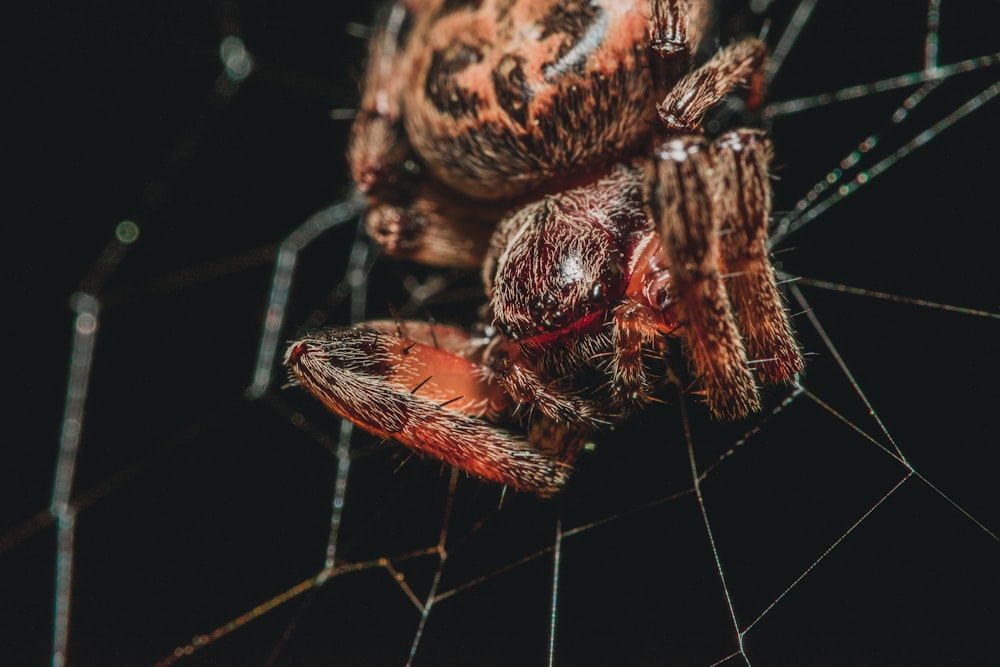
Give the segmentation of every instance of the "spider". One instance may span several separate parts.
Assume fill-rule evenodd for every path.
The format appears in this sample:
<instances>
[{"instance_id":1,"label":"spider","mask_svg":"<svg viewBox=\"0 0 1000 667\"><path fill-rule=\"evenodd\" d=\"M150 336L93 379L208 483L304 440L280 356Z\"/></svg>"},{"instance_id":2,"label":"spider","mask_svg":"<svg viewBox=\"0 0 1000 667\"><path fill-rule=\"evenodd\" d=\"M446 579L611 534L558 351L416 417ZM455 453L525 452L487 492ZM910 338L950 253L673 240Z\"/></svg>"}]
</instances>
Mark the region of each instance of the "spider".
<instances>
[{"instance_id":1,"label":"spider","mask_svg":"<svg viewBox=\"0 0 1000 667\"><path fill-rule=\"evenodd\" d=\"M284 359L292 378L333 411L374 434L391 439L485 479L548 498L564 488L582 445L594 431L627 418L653 400L657 387L673 378L666 361L670 339L680 339L713 415L733 420L759 409L757 382L785 383L804 366L778 290L765 244L770 207L768 138L756 129L736 129L709 141L701 126L704 114L729 93L744 86L753 106L761 97L766 48L758 39L737 40L694 69L691 61L708 28L711 0L399 0L385 8L371 43L359 112L353 126L348 156L356 186L367 198L366 228L390 255L438 266L481 267L488 301L472 329L413 321L371 321L358 326L312 332L291 344Z\"/></svg>"}]
</instances>

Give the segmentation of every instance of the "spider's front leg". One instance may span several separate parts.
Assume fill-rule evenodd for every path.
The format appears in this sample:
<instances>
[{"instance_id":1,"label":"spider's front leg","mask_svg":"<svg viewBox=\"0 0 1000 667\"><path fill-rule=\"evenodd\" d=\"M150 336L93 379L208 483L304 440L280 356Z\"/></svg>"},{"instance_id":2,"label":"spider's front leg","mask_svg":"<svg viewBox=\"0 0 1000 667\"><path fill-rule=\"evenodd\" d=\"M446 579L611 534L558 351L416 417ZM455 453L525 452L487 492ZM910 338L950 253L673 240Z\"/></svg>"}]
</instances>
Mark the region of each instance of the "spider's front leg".
<instances>
[{"instance_id":1,"label":"spider's front leg","mask_svg":"<svg viewBox=\"0 0 1000 667\"><path fill-rule=\"evenodd\" d=\"M714 196L713 159L711 148L702 137L690 136L667 141L655 152L648 187L647 200L659 229L671 274L672 308L686 328L686 339L692 361L700 376L709 406L716 415L730 419L744 416L761 408L757 390L720 270L720 218L715 211Z\"/></svg>"},{"instance_id":2,"label":"spider's front leg","mask_svg":"<svg viewBox=\"0 0 1000 667\"><path fill-rule=\"evenodd\" d=\"M803 362L767 256L766 237L771 198L766 175L772 149L761 131L738 130L723 135L710 146L702 137L683 137L666 141L656 152L651 178L649 204L657 220L671 274L674 308L687 327L692 360L702 377L711 407L719 416L740 417L760 407L747 356L753 360L758 377L769 383L786 382L803 369Z\"/></svg>"},{"instance_id":3,"label":"spider's front leg","mask_svg":"<svg viewBox=\"0 0 1000 667\"><path fill-rule=\"evenodd\" d=\"M571 464L582 443L582 433L539 417L529 422L527 438L491 423L490 419L510 414L511 402L488 368L476 360L483 347L458 328L414 322L375 321L350 329L332 329L314 332L291 344L284 358L293 380L308 390L334 412L375 435L398 440L420 454L428 454L473 475L547 498L562 490L572 470Z\"/></svg>"},{"instance_id":4,"label":"spider's front leg","mask_svg":"<svg viewBox=\"0 0 1000 667\"><path fill-rule=\"evenodd\" d=\"M758 377L769 383L787 382L803 369L803 358L794 338L787 313L777 287L773 268L768 260L767 231L770 215L770 190L768 182L768 168L771 158L771 144L760 131L743 129L724 134L714 144L715 206L720 219L722 264L728 277L726 287L730 300L736 309L740 331Z\"/></svg>"}]
</instances>

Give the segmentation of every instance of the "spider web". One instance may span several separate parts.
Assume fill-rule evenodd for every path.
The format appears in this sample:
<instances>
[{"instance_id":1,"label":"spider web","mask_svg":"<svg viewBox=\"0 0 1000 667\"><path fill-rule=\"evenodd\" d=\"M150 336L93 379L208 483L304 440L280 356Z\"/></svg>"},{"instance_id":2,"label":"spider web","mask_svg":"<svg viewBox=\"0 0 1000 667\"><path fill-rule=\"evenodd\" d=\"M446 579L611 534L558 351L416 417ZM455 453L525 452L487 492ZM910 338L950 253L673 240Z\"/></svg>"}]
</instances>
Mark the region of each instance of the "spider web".
<instances>
[{"instance_id":1,"label":"spider web","mask_svg":"<svg viewBox=\"0 0 1000 667\"><path fill-rule=\"evenodd\" d=\"M299 327L386 315L388 302L408 316L468 321L476 305L476 277L379 260L356 241L356 219L342 159L347 126L328 110L351 107L362 39L371 8L298 3L281 8L250 2L127 5L101 13L52 4L25 12L25 99L35 100L23 216L33 224L23 240L12 234L12 296L31 333L11 354L18 402L1 456L0 579L6 600L0 633L11 664L528 665L669 664L983 664L1000 652L1000 578L993 418L1000 293L993 273L999 42L968 2L907 3L760 3L730 2L721 9L723 34L755 33L767 18L775 65L768 111L777 152L774 245L809 365L799 386L767 392L765 413L740 424L714 424L692 396L667 392L661 405L597 441L563 497L551 503L509 494L355 433L284 382L273 356Z\"/></svg>"}]
</instances>

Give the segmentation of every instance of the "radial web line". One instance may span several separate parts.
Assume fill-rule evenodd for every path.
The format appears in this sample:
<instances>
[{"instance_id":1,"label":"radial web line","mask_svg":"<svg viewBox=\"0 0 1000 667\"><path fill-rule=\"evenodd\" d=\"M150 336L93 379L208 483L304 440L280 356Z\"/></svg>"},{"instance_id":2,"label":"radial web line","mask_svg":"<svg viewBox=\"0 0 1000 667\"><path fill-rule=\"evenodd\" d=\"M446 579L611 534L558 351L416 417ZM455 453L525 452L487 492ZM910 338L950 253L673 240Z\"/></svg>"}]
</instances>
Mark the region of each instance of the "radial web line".
<instances>
[{"instance_id":1,"label":"radial web line","mask_svg":"<svg viewBox=\"0 0 1000 667\"><path fill-rule=\"evenodd\" d=\"M870 289L853 287L829 281L802 277L795 277L797 284L848 294L873 298L885 301L902 303L927 308L935 309L967 315L992 319L1000 319L1000 312L994 312L958 306L888 293Z\"/></svg>"},{"instance_id":2,"label":"radial web line","mask_svg":"<svg viewBox=\"0 0 1000 667\"><path fill-rule=\"evenodd\" d=\"M790 284L789 289L794 298L801 306L810 322L819 335L856 393L867 408L870 414L886 437L900 459L909 467L909 463L878 414L836 347L799 288L794 284Z\"/></svg>"},{"instance_id":3,"label":"radial web line","mask_svg":"<svg viewBox=\"0 0 1000 667\"><path fill-rule=\"evenodd\" d=\"M800 36L812 15L818 0L801 0L796 9L778 43L771 52L765 67L765 82L768 88L779 72L793 46Z\"/></svg>"},{"instance_id":4,"label":"radial web line","mask_svg":"<svg viewBox=\"0 0 1000 667\"><path fill-rule=\"evenodd\" d=\"M821 197L830 192L832 188L843 182L847 175L847 171L857 166L867 154L880 144L880 136L877 132L869 135L857 144L855 149L840 161L837 168L830 171L820 180L813 185L805 196L801 197L790 212L782 218L770 240L771 245L775 244L789 233L789 227L809 209L821 201ZM891 120L890 125L900 125L908 116L910 111L919 105L940 82L935 82L923 85L903 101L890 116ZM838 190L850 186L840 186Z\"/></svg>"},{"instance_id":5,"label":"radial web line","mask_svg":"<svg viewBox=\"0 0 1000 667\"><path fill-rule=\"evenodd\" d=\"M326 568L331 568L335 563L337 545L344 507L350 467L350 444L353 431L353 422L343 419L341 423L340 435L336 451L337 467L328 540L326 552ZM351 323L357 323L364 319L368 293L367 273L366 268L369 252L367 242L359 238L352 247L347 266L347 277L351 295Z\"/></svg>"},{"instance_id":6,"label":"radial web line","mask_svg":"<svg viewBox=\"0 0 1000 667\"><path fill-rule=\"evenodd\" d=\"M953 499L924 476L918 471L914 469L913 474L922 482L978 527L996 542L1000 542L1000 536L988 527Z\"/></svg>"},{"instance_id":7,"label":"radial web line","mask_svg":"<svg viewBox=\"0 0 1000 667\"><path fill-rule=\"evenodd\" d=\"M1000 63L1000 53L994 53L927 70L923 70L864 84L847 87L834 92L768 104L765 110L765 115L770 118L774 118L853 99L862 98L874 93L880 93L923 83L944 80L956 75L992 66Z\"/></svg>"},{"instance_id":8,"label":"radial web line","mask_svg":"<svg viewBox=\"0 0 1000 667\"><path fill-rule=\"evenodd\" d=\"M925 52L924 67L925 71L931 71L937 68L938 64L939 31L940 23L940 0L929 0L927 19L927 28L925 38Z\"/></svg>"},{"instance_id":9,"label":"radial web line","mask_svg":"<svg viewBox=\"0 0 1000 667\"><path fill-rule=\"evenodd\" d=\"M154 667L167 667L237 630L267 613L314 589L320 585L320 576L314 576L295 585L257 605L248 611L207 633L196 636L189 644L175 648L171 655L156 662ZM361 562L340 565L325 573L325 579L330 579L347 574L378 568L386 569L391 576L394 571L385 557ZM436 548L419 550L394 557L398 561L427 556L437 552ZM417 604L418 609L423 609L418 599Z\"/></svg>"},{"instance_id":10,"label":"radial web line","mask_svg":"<svg viewBox=\"0 0 1000 667\"><path fill-rule=\"evenodd\" d=\"M563 530L560 522L560 540L564 541L572 537L620 520L627 516L643 511L649 510L694 493L694 488L690 488L627 509L567 530ZM461 584L438 595L435 600L440 601L481 584L498 576L553 552L554 545L538 550Z\"/></svg>"},{"instance_id":11,"label":"radial web line","mask_svg":"<svg viewBox=\"0 0 1000 667\"><path fill-rule=\"evenodd\" d=\"M553 550L553 573L552 582L548 652L548 667L554 667L557 619L559 584L561 561L562 527L561 520L557 518L556 522L554 543Z\"/></svg>"},{"instance_id":12,"label":"radial web line","mask_svg":"<svg viewBox=\"0 0 1000 667\"><path fill-rule=\"evenodd\" d=\"M67 379L66 402L62 419L50 513L57 525L52 631L51 666L62 667L67 663L73 578L75 523L79 508L72 502L72 488L76 467L99 319L101 289L119 266L127 251L138 238L139 228L135 221L125 220L116 226L114 239L106 245L81 282L80 291L71 298L71 308L74 313L70 368ZM252 70L252 60L240 39L232 33L238 24L228 10L219 11L220 54L224 69L209 90L209 97L200 114L193 119L182 136L174 145L160 174L148 182L140 200L138 219L145 219L162 203L209 133L212 121L219 116ZM233 69L234 60L242 61L243 67Z\"/></svg>"},{"instance_id":13,"label":"radial web line","mask_svg":"<svg viewBox=\"0 0 1000 667\"><path fill-rule=\"evenodd\" d=\"M57 524L52 643L52 667L62 667L66 664L69 633L76 516L77 508L71 503L73 482L76 469L86 401L93 364L100 305L98 299L90 294L78 293L71 299L71 306L76 314L73 323L73 336L64 412L62 417L58 455L50 511Z\"/></svg>"},{"instance_id":14,"label":"radial web line","mask_svg":"<svg viewBox=\"0 0 1000 667\"><path fill-rule=\"evenodd\" d=\"M683 396L679 395L678 400L678 405L681 415L695 493L705 529L707 534L717 573L720 580L733 627L736 634L737 646L748 667L752 666L745 651L743 637L736 614L735 608L722 566L721 559L708 516L707 510L701 488L701 481L694 450L694 446L685 402Z\"/></svg>"},{"instance_id":15,"label":"radial web line","mask_svg":"<svg viewBox=\"0 0 1000 667\"><path fill-rule=\"evenodd\" d=\"M726 656L710 664L709 667L717 667L731 660L739 658L743 655L741 652L737 651Z\"/></svg>"},{"instance_id":16,"label":"radial web line","mask_svg":"<svg viewBox=\"0 0 1000 667\"><path fill-rule=\"evenodd\" d=\"M711 473L737 452L740 448L763 430L766 425L770 423L773 418L779 414L800 396L803 392L801 386L796 384L789 395L771 410L769 414L761 416L754 426L735 442L712 463L705 467L700 474L703 482Z\"/></svg>"},{"instance_id":17,"label":"radial web line","mask_svg":"<svg viewBox=\"0 0 1000 667\"><path fill-rule=\"evenodd\" d=\"M325 231L357 215L361 208L358 196L353 196L311 217L282 244L282 251L288 243L291 247L285 261L281 250L278 254L264 328L261 338L260 353L254 383L264 375L261 364L268 364L266 382L258 389L266 391L270 382L270 374L276 355L277 338L284 322L291 283L298 252ZM342 419L335 453L337 466L324 566L315 577L317 589L326 583L334 566L350 470L350 446L354 423ZM367 275L364 269L368 254L368 244L359 237L353 244L347 266L347 279L351 297L351 319L354 323L363 319L367 300ZM269 667L275 663L314 599L314 594L305 597L285 626L281 636L272 648L265 665Z\"/></svg>"},{"instance_id":18,"label":"radial web line","mask_svg":"<svg viewBox=\"0 0 1000 667\"><path fill-rule=\"evenodd\" d=\"M913 471L912 466L895 451L879 441L841 413L835 409L829 404L808 390L802 387L803 394L836 419L840 421L857 434L880 449L908 470Z\"/></svg>"},{"instance_id":19,"label":"radial web line","mask_svg":"<svg viewBox=\"0 0 1000 667\"><path fill-rule=\"evenodd\" d=\"M912 470L899 480L849 527L846 531L831 544L762 611L745 629L745 634L765 616L786 596L836 548L889 497L893 494L914 474Z\"/></svg>"},{"instance_id":20,"label":"radial web line","mask_svg":"<svg viewBox=\"0 0 1000 667\"><path fill-rule=\"evenodd\" d=\"M440 583L447 557L446 543L448 528L451 518L453 503L459 472L457 468L452 468L449 480L449 488L442 518L442 525L437 546L438 562L430 589L421 610L420 620L412 642L406 663L406 667L412 667L429 615L436 601L436 593Z\"/></svg>"},{"instance_id":21,"label":"radial web line","mask_svg":"<svg viewBox=\"0 0 1000 667\"><path fill-rule=\"evenodd\" d=\"M435 602L440 602L457 594L479 585L504 573L508 572L548 554L553 552L555 546L549 546L515 560L503 566L497 568L487 573L465 582L439 594L435 598Z\"/></svg>"},{"instance_id":22,"label":"radial web line","mask_svg":"<svg viewBox=\"0 0 1000 667\"><path fill-rule=\"evenodd\" d=\"M1000 93L1000 83L995 83L985 89L928 129L920 133L889 156L881 160L868 170L859 174L853 182L842 186L832 195L807 211L804 215L793 220L783 220L778 231L772 238L772 243L777 243L815 219L821 215L833 205L857 191L860 187L869 183L876 177L887 171L901 160L929 142L958 121L976 111Z\"/></svg>"}]
</instances>

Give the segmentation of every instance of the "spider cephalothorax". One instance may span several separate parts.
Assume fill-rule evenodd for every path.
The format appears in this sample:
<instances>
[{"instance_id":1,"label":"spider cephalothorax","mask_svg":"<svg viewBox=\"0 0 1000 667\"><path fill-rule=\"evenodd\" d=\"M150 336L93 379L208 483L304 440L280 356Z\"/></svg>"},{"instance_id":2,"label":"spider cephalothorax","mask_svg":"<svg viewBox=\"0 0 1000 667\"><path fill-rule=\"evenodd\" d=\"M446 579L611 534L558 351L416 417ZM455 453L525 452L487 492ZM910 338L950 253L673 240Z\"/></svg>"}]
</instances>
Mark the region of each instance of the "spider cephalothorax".
<instances>
[{"instance_id":1,"label":"spider cephalothorax","mask_svg":"<svg viewBox=\"0 0 1000 667\"><path fill-rule=\"evenodd\" d=\"M369 199L368 232L391 254L436 265L481 266L489 302L477 331L407 321L366 323L355 328L313 333L292 344L285 358L293 377L337 413L376 434L393 438L487 479L546 496L562 489L581 442L593 430L626 417L649 402L664 378L668 336L680 336L713 413L735 419L759 408L756 381L785 382L803 367L764 246L771 198L766 174L772 151L766 136L754 129L734 130L710 141L701 132L702 115L728 92L747 85L753 102L759 97L766 49L754 38L734 43L694 70L690 60L706 29L710 0L399 0L385 10L374 38L349 155L356 184Z\"/></svg>"}]
</instances>

